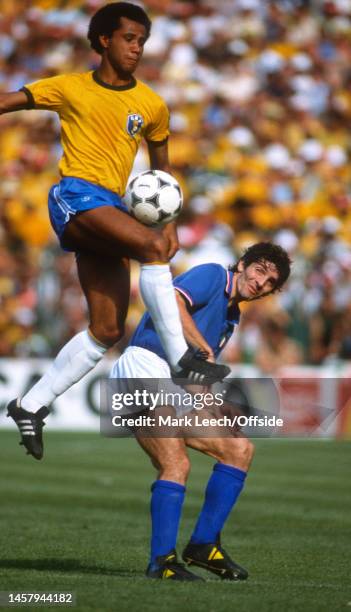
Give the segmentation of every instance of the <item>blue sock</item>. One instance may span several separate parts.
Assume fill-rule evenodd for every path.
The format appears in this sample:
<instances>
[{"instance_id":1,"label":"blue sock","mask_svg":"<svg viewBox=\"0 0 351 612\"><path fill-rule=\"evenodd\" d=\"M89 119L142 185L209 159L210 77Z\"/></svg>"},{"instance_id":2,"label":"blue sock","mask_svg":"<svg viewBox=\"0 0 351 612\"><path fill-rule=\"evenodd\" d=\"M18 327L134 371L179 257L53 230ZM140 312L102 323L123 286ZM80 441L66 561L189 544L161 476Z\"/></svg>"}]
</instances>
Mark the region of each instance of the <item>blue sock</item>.
<instances>
[{"instance_id":1,"label":"blue sock","mask_svg":"<svg viewBox=\"0 0 351 612\"><path fill-rule=\"evenodd\" d=\"M211 543L216 542L225 522L236 502L242 490L246 476L246 472L240 469L224 464L218 463L213 467L213 472L208 482L205 495L205 500L193 533L191 537L191 542L197 544Z\"/></svg>"},{"instance_id":2,"label":"blue sock","mask_svg":"<svg viewBox=\"0 0 351 612\"><path fill-rule=\"evenodd\" d=\"M157 556L165 555L175 549L182 507L184 500L186 487L182 485L168 480L156 480L151 487L152 494L151 501L151 517L152 525L151 552L150 563L154 565Z\"/></svg>"}]
</instances>

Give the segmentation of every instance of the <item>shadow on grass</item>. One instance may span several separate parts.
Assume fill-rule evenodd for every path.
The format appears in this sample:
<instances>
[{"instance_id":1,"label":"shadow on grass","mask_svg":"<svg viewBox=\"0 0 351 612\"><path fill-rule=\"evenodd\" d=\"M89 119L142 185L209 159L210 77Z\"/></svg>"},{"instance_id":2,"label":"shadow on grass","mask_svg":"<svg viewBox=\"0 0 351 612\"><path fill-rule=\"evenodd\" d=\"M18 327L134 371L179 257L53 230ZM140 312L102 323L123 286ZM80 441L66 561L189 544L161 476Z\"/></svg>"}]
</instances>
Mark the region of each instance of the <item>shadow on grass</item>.
<instances>
[{"instance_id":1,"label":"shadow on grass","mask_svg":"<svg viewBox=\"0 0 351 612\"><path fill-rule=\"evenodd\" d=\"M109 576L132 577L134 578L143 573L139 571L126 570L119 568L110 569L102 566L95 566L82 564L80 560L74 559L65 559L43 558L41 559L0 559L0 569L9 569L28 570L50 572L50 571L66 573L89 574Z\"/></svg>"}]
</instances>

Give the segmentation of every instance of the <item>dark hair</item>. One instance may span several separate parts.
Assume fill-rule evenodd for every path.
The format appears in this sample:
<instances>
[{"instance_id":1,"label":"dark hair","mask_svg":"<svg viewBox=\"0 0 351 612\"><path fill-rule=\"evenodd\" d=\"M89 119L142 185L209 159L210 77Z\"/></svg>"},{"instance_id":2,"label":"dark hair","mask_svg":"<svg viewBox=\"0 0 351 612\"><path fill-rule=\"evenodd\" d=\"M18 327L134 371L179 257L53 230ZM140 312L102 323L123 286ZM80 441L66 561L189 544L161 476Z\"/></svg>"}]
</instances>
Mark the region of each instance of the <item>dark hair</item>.
<instances>
[{"instance_id":1,"label":"dark hair","mask_svg":"<svg viewBox=\"0 0 351 612\"><path fill-rule=\"evenodd\" d=\"M126 2L113 2L102 7L94 14L89 24L88 37L92 48L99 54L103 54L103 48L100 43L99 37L103 35L111 37L114 31L120 28L120 18L124 17L141 24L145 27L147 37L149 37L151 28L151 22L144 10L139 6Z\"/></svg>"},{"instance_id":2,"label":"dark hair","mask_svg":"<svg viewBox=\"0 0 351 612\"><path fill-rule=\"evenodd\" d=\"M288 254L281 246L268 242L260 242L253 245L246 250L239 260L243 262L244 268L246 268L251 264L262 260L266 260L276 265L278 273L278 279L274 288L273 292L279 290L283 285L289 276L291 268L291 261ZM236 273L238 263L228 268Z\"/></svg>"}]
</instances>

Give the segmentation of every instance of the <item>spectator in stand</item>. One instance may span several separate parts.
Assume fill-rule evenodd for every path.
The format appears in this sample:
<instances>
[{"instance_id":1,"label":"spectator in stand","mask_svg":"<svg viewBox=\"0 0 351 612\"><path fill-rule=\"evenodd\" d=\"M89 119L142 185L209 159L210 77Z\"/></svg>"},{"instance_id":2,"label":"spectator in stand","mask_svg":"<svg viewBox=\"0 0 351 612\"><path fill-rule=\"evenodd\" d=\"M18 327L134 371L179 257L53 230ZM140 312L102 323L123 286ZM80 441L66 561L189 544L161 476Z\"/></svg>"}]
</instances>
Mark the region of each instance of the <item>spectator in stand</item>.
<instances>
[{"instance_id":1,"label":"spectator in stand","mask_svg":"<svg viewBox=\"0 0 351 612\"><path fill-rule=\"evenodd\" d=\"M286 336L287 321L284 320L282 312L272 318L267 318L263 320L262 327L262 338L254 359L254 364L257 365L261 372L268 375L278 373L284 367L299 365L302 363L302 352L300 347L296 341Z\"/></svg>"}]
</instances>

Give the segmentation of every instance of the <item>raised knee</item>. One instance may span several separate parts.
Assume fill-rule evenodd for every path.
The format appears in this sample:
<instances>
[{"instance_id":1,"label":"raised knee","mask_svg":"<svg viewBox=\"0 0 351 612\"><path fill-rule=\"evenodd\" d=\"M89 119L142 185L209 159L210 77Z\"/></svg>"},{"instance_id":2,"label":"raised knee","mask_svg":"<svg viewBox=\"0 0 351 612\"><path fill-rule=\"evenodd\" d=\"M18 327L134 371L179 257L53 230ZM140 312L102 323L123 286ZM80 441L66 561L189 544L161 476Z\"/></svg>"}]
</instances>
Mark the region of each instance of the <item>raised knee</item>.
<instances>
[{"instance_id":1,"label":"raised knee","mask_svg":"<svg viewBox=\"0 0 351 612\"><path fill-rule=\"evenodd\" d=\"M90 327L92 333L97 340L104 345L108 347L111 347L119 341L123 337L124 333L124 326L113 326L109 327L102 324Z\"/></svg>"},{"instance_id":2,"label":"raised knee","mask_svg":"<svg viewBox=\"0 0 351 612\"><path fill-rule=\"evenodd\" d=\"M143 255L143 259L148 262L159 261L164 262L168 262L168 241L164 236L156 234L154 238L146 243Z\"/></svg>"}]
</instances>

